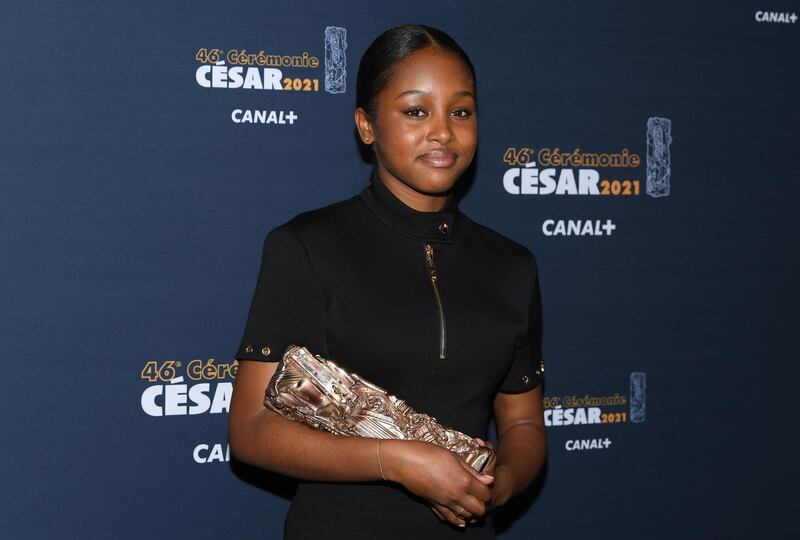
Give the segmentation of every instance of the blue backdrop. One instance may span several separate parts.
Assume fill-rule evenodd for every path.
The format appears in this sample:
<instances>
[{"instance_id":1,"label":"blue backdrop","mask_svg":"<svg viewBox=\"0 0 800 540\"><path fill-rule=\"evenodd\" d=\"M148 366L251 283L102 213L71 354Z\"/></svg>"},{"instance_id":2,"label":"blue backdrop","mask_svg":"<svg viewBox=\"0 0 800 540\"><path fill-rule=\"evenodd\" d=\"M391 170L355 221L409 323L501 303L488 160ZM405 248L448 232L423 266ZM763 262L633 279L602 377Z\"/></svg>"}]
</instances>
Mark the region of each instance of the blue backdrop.
<instances>
[{"instance_id":1,"label":"blue backdrop","mask_svg":"<svg viewBox=\"0 0 800 540\"><path fill-rule=\"evenodd\" d=\"M543 295L549 461L538 482L501 511L496 521L502 538L746 538L798 534L794 491L798 432L791 401L798 391L798 142L800 138L800 30L796 2L516 2L493 6L482 2L211 2L72 3L10 0L0 12L3 61L0 144L0 356L3 362L1 527L4 538L280 538L292 482L231 460L226 441L226 416L236 367L233 360L255 283L265 233L297 213L349 197L365 186L369 167L358 154L352 116L357 63L369 43L386 28L409 21L441 27L469 53L478 72L480 139L474 177L459 204L469 216L530 247L538 258Z\"/></svg>"}]
</instances>

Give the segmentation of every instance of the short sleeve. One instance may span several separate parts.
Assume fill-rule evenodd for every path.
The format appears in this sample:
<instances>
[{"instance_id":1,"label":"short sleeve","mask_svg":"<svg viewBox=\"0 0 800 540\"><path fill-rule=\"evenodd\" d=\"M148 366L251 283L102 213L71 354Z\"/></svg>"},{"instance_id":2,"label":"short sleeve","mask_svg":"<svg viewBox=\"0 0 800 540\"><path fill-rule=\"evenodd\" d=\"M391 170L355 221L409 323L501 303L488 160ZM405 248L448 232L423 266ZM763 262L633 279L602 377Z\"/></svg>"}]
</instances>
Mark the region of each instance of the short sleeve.
<instances>
[{"instance_id":1,"label":"short sleeve","mask_svg":"<svg viewBox=\"0 0 800 540\"><path fill-rule=\"evenodd\" d=\"M542 383L544 370L544 362L542 357L541 344L542 329L541 300L537 267L534 257L530 254L531 269L530 274L531 283L527 309L528 319L525 331L516 337L513 359L509 370L505 378L499 387L500 392L520 392L532 389Z\"/></svg>"},{"instance_id":2,"label":"short sleeve","mask_svg":"<svg viewBox=\"0 0 800 540\"><path fill-rule=\"evenodd\" d=\"M306 347L313 354L325 354L326 337L325 326L326 301L324 292L312 268L310 259L302 240L286 223L275 228L268 233L263 244L261 264L243 335L235 357L240 360L279 361L290 344Z\"/></svg>"}]
</instances>

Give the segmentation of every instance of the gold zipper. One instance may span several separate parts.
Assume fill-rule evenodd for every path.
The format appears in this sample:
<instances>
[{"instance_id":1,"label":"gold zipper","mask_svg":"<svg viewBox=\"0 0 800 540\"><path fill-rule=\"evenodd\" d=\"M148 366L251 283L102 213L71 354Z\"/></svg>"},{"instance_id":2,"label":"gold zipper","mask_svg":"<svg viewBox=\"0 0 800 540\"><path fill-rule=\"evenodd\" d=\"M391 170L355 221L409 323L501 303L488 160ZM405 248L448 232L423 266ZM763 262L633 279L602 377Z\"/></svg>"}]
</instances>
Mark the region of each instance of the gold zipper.
<instances>
[{"instance_id":1,"label":"gold zipper","mask_svg":"<svg viewBox=\"0 0 800 540\"><path fill-rule=\"evenodd\" d=\"M425 249L426 259L428 271L438 308L440 327L440 335L439 356L440 360L445 358L445 341L446 337L445 330L445 323L442 305L438 289L437 282L438 277L436 271L433 256L433 249L430 243L425 243Z\"/></svg>"}]
</instances>

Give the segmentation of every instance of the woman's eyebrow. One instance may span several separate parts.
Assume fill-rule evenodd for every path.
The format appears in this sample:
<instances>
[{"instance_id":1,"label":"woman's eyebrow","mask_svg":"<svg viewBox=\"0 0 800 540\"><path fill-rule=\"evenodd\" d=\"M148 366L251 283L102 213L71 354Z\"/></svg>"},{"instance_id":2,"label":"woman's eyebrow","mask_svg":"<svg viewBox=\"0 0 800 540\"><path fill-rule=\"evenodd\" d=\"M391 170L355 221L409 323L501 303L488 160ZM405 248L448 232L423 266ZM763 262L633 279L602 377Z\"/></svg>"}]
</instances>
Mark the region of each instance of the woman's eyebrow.
<instances>
[{"instance_id":1,"label":"woman's eyebrow","mask_svg":"<svg viewBox=\"0 0 800 540\"><path fill-rule=\"evenodd\" d=\"M420 90L409 90L401 93L396 96L395 99L399 99L401 97L405 95L430 95L430 91ZM470 96L474 98L473 92L466 90L462 90L453 93L453 97Z\"/></svg>"}]
</instances>

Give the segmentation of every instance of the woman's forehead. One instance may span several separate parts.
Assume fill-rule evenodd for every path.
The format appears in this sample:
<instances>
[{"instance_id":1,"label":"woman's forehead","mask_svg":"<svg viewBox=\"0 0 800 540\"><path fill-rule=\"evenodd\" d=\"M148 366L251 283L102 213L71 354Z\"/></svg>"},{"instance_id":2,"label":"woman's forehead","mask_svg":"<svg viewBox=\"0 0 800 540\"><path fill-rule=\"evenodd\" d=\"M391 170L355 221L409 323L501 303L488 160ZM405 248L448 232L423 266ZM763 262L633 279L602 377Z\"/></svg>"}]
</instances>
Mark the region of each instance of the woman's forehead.
<instances>
[{"instance_id":1,"label":"woman's forehead","mask_svg":"<svg viewBox=\"0 0 800 540\"><path fill-rule=\"evenodd\" d=\"M393 100L408 95L429 95L443 90L454 97L460 97L464 95L474 96L474 85L468 68L462 59L454 54L440 51L429 47L413 53L393 66L383 94Z\"/></svg>"}]
</instances>

